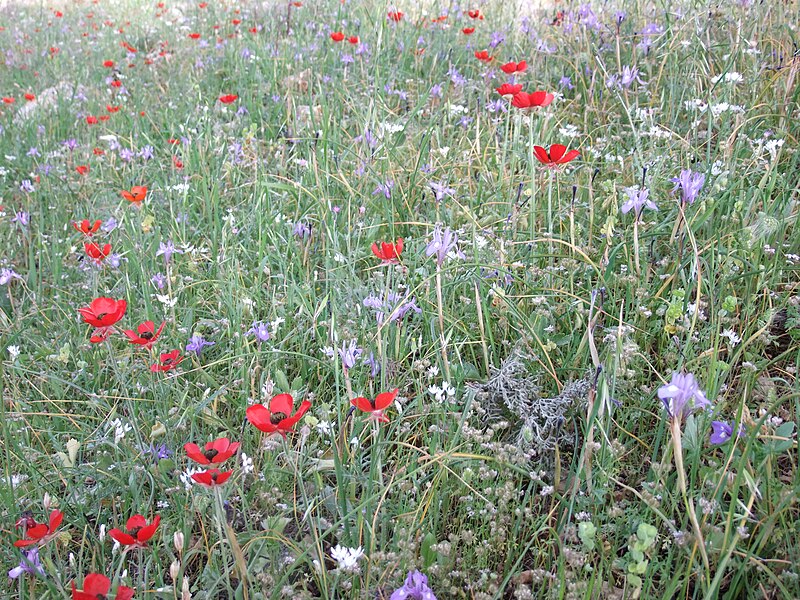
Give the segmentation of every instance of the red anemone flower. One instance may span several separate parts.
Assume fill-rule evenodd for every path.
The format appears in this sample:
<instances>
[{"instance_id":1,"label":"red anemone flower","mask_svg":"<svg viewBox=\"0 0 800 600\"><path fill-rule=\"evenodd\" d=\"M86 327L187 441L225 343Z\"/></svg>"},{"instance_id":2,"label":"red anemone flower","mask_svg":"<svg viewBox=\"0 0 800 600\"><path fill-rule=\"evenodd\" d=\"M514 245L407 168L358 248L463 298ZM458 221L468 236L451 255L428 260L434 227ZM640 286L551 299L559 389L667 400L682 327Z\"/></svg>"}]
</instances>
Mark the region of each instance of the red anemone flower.
<instances>
[{"instance_id":1,"label":"red anemone flower","mask_svg":"<svg viewBox=\"0 0 800 600\"><path fill-rule=\"evenodd\" d=\"M404 244L403 238L397 238L395 244L388 242L373 243L371 247L372 253L384 263L397 263L403 250Z\"/></svg>"},{"instance_id":2,"label":"red anemone flower","mask_svg":"<svg viewBox=\"0 0 800 600\"><path fill-rule=\"evenodd\" d=\"M271 399L268 408L262 404L257 404L249 407L246 412L248 421L261 431L271 434L278 432L285 437L288 432L292 431L295 425L310 408L311 402L307 400L303 401L296 412L292 414L294 399L290 394L280 394Z\"/></svg>"},{"instance_id":3,"label":"red anemone flower","mask_svg":"<svg viewBox=\"0 0 800 600\"><path fill-rule=\"evenodd\" d=\"M336 32L334 32L330 34L330 36L331 40L337 43L343 41L345 37L344 33L340 31Z\"/></svg>"},{"instance_id":4,"label":"red anemone flower","mask_svg":"<svg viewBox=\"0 0 800 600\"><path fill-rule=\"evenodd\" d=\"M148 190L147 186L133 186L129 191L125 190L121 190L120 193L123 198L134 204L139 205L145 200Z\"/></svg>"},{"instance_id":5,"label":"red anemone flower","mask_svg":"<svg viewBox=\"0 0 800 600\"><path fill-rule=\"evenodd\" d=\"M24 97L26 101L32 101L36 100L36 96L34 94L30 93L26 93L25 92Z\"/></svg>"},{"instance_id":6,"label":"red anemone flower","mask_svg":"<svg viewBox=\"0 0 800 600\"><path fill-rule=\"evenodd\" d=\"M148 524L144 516L137 514L128 519L125 526L126 531L115 528L108 531L109 536L116 541L125 546L143 547L154 535L160 523L160 516L156 515L152 522Z\"/></svg>"},{"instance_id":7,"label":"red anemone flower","mask_svg":"<svg viewBox=\"0 0 800 600\"><path fill-rule=\"evenodd\" d=\"M472 19L476 19L483 20L484 16L480 10L476 9L477 10L469 10L468 12L468 16Z\"/></svg>"},{"instance_id":8,"label":"red anemone flower","mask_svg":"<svg viewBox=\"0 0 800 600\"><path fill-rule=\"evenodd\" d=\"M97 232L102 224L102 220L95 220L93 224L87 219L85 219L80 222L72 222L72 226L79 232L87 236L91 236L93 234Z\"/></svg>"},{"instance_id":9,"label":"red anemone flower","mask_svg":"<svg viewBox=\"0 0 800 600\"><path fill-rule=\"evenodd\" d=\"M84 579L82 591L77 589L74 580L71 584L72 588L72 600L96 600L100 599L109 600L130 600L134 595L134 589L124 586L119 586L113 598L109 595L111 584L111 580L102 574L94 573L89 573Z\"/></svg>"},{"instance_id":10,"label":"red anemone flower","mask_svg":"<svg viewBox=\"0 0 800 600\"><path fill-rule=\"evenodd\" d=\"M15 98L11 97L3 97L2 99L3 103L8 104L12 104L15 102Z\"/></svg>"},{"instance_id":11,"label":"red anemone flower","mask_svg":"<svg viewBox=\"0 0 800 600\"><path fill-rule=\"evenodd\" d=\"M94 344L101 343L108 339L112 333L113 333L117 330L113 327L104 327L95 329L90 337L90 342Z\"/></svg>"},{"instance_id":12,"label":"red anemone flower","mask_svg":"<svg viewBox=\"0 0 800 600\"><path fill-rule=\"evenodd\" d=\"M120 110L120 106L106 105L106 108L107 112L111 113L115 113L119 111Z\"/></svg>"},{"instance_id":13,"label":"red anemone flower","mask_svg":"<svg viewBox=\"0 0 800 600\"><path fill-rule=\"evenodd\" d=\"M548 152L545 148L538 146L534 146L534 151L538 160L543 164L549 167L554 167L568 163L581 154L576 150L570 150L568 153L566 146L559 144L552 144Z\"/></svg>"},{"instance_id":14,"label":"red anemone flower","mask_svg":"<svg viewBox=\"0 0 800 600\"><path fill-rule=\"evenodd\" d=\"M14 547L24 547L49 541L54 535L57 529L63 521L63 512L54 509L50 514L48 524L38 523L27 529L25 539L14 541Z\"/></svg>"},{"instance_id":15,"label":"red anemone flower","mask_svg":"<svg viewBox=\"0 0 800 600\"><path fill-rule=\"evenodd\" d=\"M530 109L536 107L546 107L552 102L554 98L553 94L542 91L537 91L532 93L521 92L515 95L512 99L512 105L521 109Z\"/></svg>"},{"instance_id":16,"label":"red anemone flower","mask_svg":"<svg viewBox=\"0 0 800 600\"><path fill-rule=\"evenodd\" d=\"M212 469L203 471L192 474L191 477L195 482L206 487L212 488L216 486L224 484L229 479L233 472L232 470L223 472L218 469Z\"/></svg>"},{"instance_id":17,"label":"red anemone flower","mask_svg":"<svg viewBox=\"0 0 800 600\"><path fill-rule=\"evenodd\" d=\"M97 117L90 115L88 116L87 116L85 120L88 125L94 125L98 123L98 121Z\"/></svg>"},{"instance_id":18,"label":"red anemone flower","mask_svg":"<svg viewBox=\"0 0 800 600\"><path fill-rule=\"evenodd\" d=\"M404 13L400 11L390 11L387 16L391 20L395 22L397 22L401 21L404 15Z\"/></svg>"},{"instance_id":19,"label":"red anemone flower","mask_svg":"<svg viewBox=\"0 0 800 600\"><path fill-rule=\"evenodd\" d=\"M520 93L522 89L522 84L518 84L504 83L500 87L496 88L497 93L505 97L512 97Z\"/></svg>"},{"instance_id":20,"label":"red anemone flower","mask_svg":"<svg viewBox=\"0 0 800 600\"><path fill-rule=\"evenodd\" d=\"M224 437L215 440L211 442L206 443L202 451L197 444L191 443L185 444L184 448L188 457L196 462L203 465L216 464L221 464L237 452L240 446L240 442L231 442L228 438Z\"/></svg>"},{"instance_id":21,"label":"red anemone flower","mask_svg":"<svg viewBox=\"0 0 800 600\"><path fill-rule=\"evenodd\" d=\"M348 38L348 42L353 45L355 45L359 43L359 41L360 41L358 36L352 36Z\"/></svg>"},{"instance_id":22,"label":"red anemone flower","mask_svg":"<svg viewBox=\"0 0 800 600\"><path fill-rule=\"evenodd\" d=\"M237 100L238 99L238 95L234 94L227 94L219 97L219 101L224 104L230 104Z\"/></svg>"},{"instance_id":23,"label":"red anemone flower","mask_svg":"<svg viewBox=\"0 0 800 600\"><path fill-rule=\"evenodd\" d=\"M159 356L159 362L151 365L151 372L166 372L175 368L186 358L180 355L180 350L176 349L168 353L161 353Z\"/></svg>"},{"instance_id":24,"label":"red anemone flower","mask_svg":"<svg viewBox=\"0 0 800 600\"><path fill-rule=\"evenodd\" d=\"M112 247L110 243L107 243L101 246L95 242L84 242L85 254L98 263L100 263L110 254Z\"/></svg>"},{"instance_id":25,"label":"red anemone flower","mask_svg":"<svg viewBox=\"0 0 800 600\"><path fill-rule=\"evenodd\" d=\"M78 174L82 175L82 176L87 174L90 170L89 166L85 165L78 165L75 170Z\"/></svg>"},{"instance_id":26,"label":"red anemone flower","mask_svg":"<svg viewBox=\"0 0 800 600\"><path fill-rule=\"evenodd\" d=\"M351 404L363 412L370 414L370 419L380 422L389 422L389 418L385 415L384 411L392 404L397 396L399 390L396 389L391 392L385 392L380 394L373 400L362 397L355 398L351 400Z\"/></svg>"},{"instance_id":27,"label":"red anemone flower","mask_svg":"<svg viewBox=\"0 0 800 600\"><path fill-rule=\"evenodd\" d=\"M527 64L525 60L518 63L510 62L502 65L500 68L504 73L511 75L511 74L520 73L524 72L527 68Z\"/></svg>"},{"instance_id":28,"label":"red anemone flower","mask_svg":"<svg viewBox=\"0 0 800 600\"><path fill-rule=\"evenodd\" d=\"M136 331L130 330L124 330L123 332L128 338L130 343L142 346L147 349L151 349L162 332L166 322L162 322L157 331L153 321L147 321L142 323L138 326Z\"/></svg>"},{"instance_id":29,"label":"red anemone flower","mask_svg":"<svg viewBox=\"0 0 800 600\"><path fill-rule=\"evenodd\" d=\"M464 28L462 29L462 33L465 35L470 35L474 33L475 29L474 27L470 27L468 28Z\"/></svg>"},{"instance_id":30,"label":"red anemone flower","mask_svg":"<svg viewBox=\"0 0 800 600\"><path fill-rule=\"evenodd\" d=\"M495 58L491 56L490 57L487 50L482 50L484 51L475 51L474 56L479 60L486 63L490 62Z\"/></svg>"},{"instance_id":31,"label":"red anemone flower","mask_svg":"<svg viewBox=\"0 0 800 600\"><path fill-rule=\"evenodd\" d=\"M191 39L195 40L200 39L201 35L202 34L194 32L187 35Z\"/></svg>"},{"instance_id":32,"label":"red anemone flower","mask_svg":"<svg viewBox=\"0 0 800 600\"><path fill-rule=\"evenodd\" d=\"M127 303L124 299L117 300L106 297L100 297L93 300L88 307L78 309L79 314L82 316L84 322L98 328L104 328L112 326L120 320L125 314Z\"/></svg>"},{"instance_id":33,"label":"red anemone flower","mask_svg":"<svg viewBox=\"0 0 800 600\"><path fill-rule=\"evenodd\" d=\"M115 64L113 60L107 60L103 62L103 66L106 68L112 68L116 65Z\"/></svg>"}]
</instances>

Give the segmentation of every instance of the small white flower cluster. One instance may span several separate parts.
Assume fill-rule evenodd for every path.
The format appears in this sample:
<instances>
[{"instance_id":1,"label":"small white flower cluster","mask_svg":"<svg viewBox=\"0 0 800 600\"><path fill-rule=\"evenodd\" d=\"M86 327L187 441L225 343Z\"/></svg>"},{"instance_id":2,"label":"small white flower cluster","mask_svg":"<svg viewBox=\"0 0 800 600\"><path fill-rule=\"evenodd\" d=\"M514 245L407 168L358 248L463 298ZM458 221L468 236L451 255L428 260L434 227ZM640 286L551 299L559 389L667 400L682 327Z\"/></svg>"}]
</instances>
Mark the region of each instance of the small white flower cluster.
<instances>
[{"instance_id":1,"label":"small white flower cluster","mask_svg":"<svg viewBox=\"0 0 800 600\"><path fill-rule=\"evenodd\" d=\"M365 556L363 549L359 546L358 548L348 548L337 544L336 546L331 549L331 557L338 563L338 567L340 570L352 573L357 573L359 570L358 561Z\"/></svg>"},{"instance_id":2,"label":"small white flower cluster","mask_svg":"<svg viewBox=\"0 0 800 600\"><path fill-rule=\"evenodd\" d=\"M119 444L119 442L123 440L127 432L132 431L132 426L126 423L123 423L119 418L115 418L109 422L109 434L113 429L114 437L114 445Z\"/></svg>"},{"instance_id":3,"label":"small white flower cluster","mask_svg":"<svg viewBox=\"0 0 800 600\"><path fill-rule=\"evenodd\" d=\"M436 402L441 403L454 398L455 394L455 388L451 386L448 382L443 382L441 387L434 385L429 386L427 392L435 397Z\"/></svg>"}]
</instances>

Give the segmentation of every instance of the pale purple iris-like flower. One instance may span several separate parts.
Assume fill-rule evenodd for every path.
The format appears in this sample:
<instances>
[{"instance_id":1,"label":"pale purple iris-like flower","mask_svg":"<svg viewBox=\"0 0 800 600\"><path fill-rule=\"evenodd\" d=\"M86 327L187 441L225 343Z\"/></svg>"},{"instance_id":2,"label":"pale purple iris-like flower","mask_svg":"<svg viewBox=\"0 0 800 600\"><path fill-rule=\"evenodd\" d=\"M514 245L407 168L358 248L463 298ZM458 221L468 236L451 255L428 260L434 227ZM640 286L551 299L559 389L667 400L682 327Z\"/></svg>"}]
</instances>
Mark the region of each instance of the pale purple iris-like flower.
<instances>
[{"instance_id":1,"label":"pale purple iris-like flower","mask_svg":"<svg viewBox=\"0 0 800 600\"><path fill-rule=\"evenodd\" d=\"M9 578L13 579L17 579L24 573L43 576L45 574L44 569L40 561L37 547L24 552L22 557L18 566L10 570L8 573Z\"/></svg>"},{"instance_id":2,"label":"pale purple iris-like flower","mask_svg":"<svg viewBox=\"0 0 800 600\"><path fill-rule=\"evenodd\" d=\"M391 192L394 186L394 182L392 180L388 180L384 183L379 183L375 190L373 191L373 195L383 194L387 200L391 198Z\"/></svg>"},{"instance_id":3,"label":"pale purple iris-like flower","mask_svg":"<svg viewBox=\"0 0 800 600\"><path fill-rule=\"evenodd\" d=\"M301 220L296 223L293 228L293 235L294 235L302 240L308 239L311 235L312 230L310 225Z\"/></svg>"},{"instance_id":4,"label":"pale purple iris-like flower","mask_svg":"<svg viewBox=\"0 0 800 600\"><path fill-rule=\"evenodd\" d=\"M709 440L712 445L720 445L725 443L730 440L733 436L734 429L733 425L727 422L714 420L711 424L712 428L712 432ZM744 433L744 428L741 424L738 429L738 436L741 437Z\"/></svg>"},{"instance_id":5,"label":"pale purple iris-like flower","mask_svg":"<svg viewBox=\"0 0 800 600\"><path fill-rule=\"evenodd\" d=\"M444 182L429 182L430 188L434 191L436 200L437 202L441 202L445 196L453 196L455 193L455 189L448 187Z\"/></svg>"},{"instance_id":6,"label":"pale purple iris-like flower","mask_svg":"<svg viewBox=\"0 0 800 600\"><path fill-rule=\"evenodd\" d=\"M657 211L658 209L653 201L649 199L649 191L647 188L629 187L624 190L629 199L621 205L621 213L626 214L633 209L635 214L638 217L645 207Z\"/></svg>"},{"instance_id":7,"label":"pale purple iris-like flower","mask_svg":"<svg viewBox=\"0 0 800 600\"><path fill-rule=\"evenodd\" d=\"M458 234L447 227L442 229L441 224L437 224L434 231L432 241L426 246L426 254L428 257L436 255L438 265L441 266L450 253L459 258L465 258L464 254L458 249Z\"/></svg>"},{"instance_id":8,"label":"pale purple iris-like flower","mask_svg":"<svg viewBox=\"0 0 800 600\"><path fill-rule=\"evenodd\" d=\"M269 323L258 321L253 323L252 327L248 330L247 335L254 335L259 342L264 342L270 339Z\"/></svg>"},{"instance_id":9,"label":"pale purple iris-like flower","mask_svg":"<svg viewBox=\"0 0 800 600\"><path fill-rule=\"evenodd\" d=\"M166 285L167 280L165 276L161 273L157 273L151 277L151 281L159 290L163 290Z\"/></svg>"},{"instance_id":10,"label":"pale purple iris-like flower","mask_svg":"<svg viewBox=\"0 0 800 600\"><path fill-rule=\"evenodd\" d=\"M385 301L380 297L373 295L366 297L363 301L363 305L368 308L375 310L375 314L378 324L382 324L385 320L388 313L390 323L391 322L401 321L410 311L420 314L422 310L416 303L415 298L408 295L402 296L393 292L389 292Z\"/></svg>"},{"instance_id":11,"label":"pale purple iris-like flower","mask_svg":"<svg viewBox=\"0 0 800 600\"><path fill-rule=\"evenodd\" d=\"M691 204L695 202L705 182L705 174L696 173L689 169L681 171L678 177L669 180L676 184L673 192L680 190L682 203L687 204Z\"/></svg>"},{"instance_id":12,"label":"pale purple iris-like flower","mask_svg":"<svg viewBox=\"0 0 800 600\"><path fill-rule=\"evenodd\" d=\"M18 274L11 268L2 268L0 271L0 285L5 285L9 283L14 279L22 279L22 277Z\"/></svg>"},{"instance_id":13,"label":"pale purple iris-like flower","mask_svg":"<svg viewBox=\"0 0 800 600\"><path fill-rule=\"evenodd\" d=\"M696 410L711 407L711 403L700 388L697 381L692 373L682 373L674 372L670 383L659 388L658 394L668 414L672 418L683 419Z\"/></svg>"},{"instance_id":14,"label":"pale purple iris-like flower","mask_svg":"<svg viewBox=\"0 0 800 600\"><path fill-rule=\"evenodd\" d=\"M185 349L187 353L193 352L199 357L205 347L213 346L216 342L207 341L199 334L194 334L188 341Z\"/></svg>"},{"instance_id":15,"label":"pale purple iris-like flower","mask_svg":"<svg viewBox=\"0 0 800 600\"><path fill-rule=\"evenodd\" d=\"M159 248L155 256L163 256L165 263L169 263L171 261L172 255L176 253L180 254L183 252L177 249L174 244L170 239L165 242L160 242Z\"/></svg>"},{"instance_id":16,"label":"pale purple iris-like flower","mask_svg":"<svg viewBox=\"0 0 800 600\"><path fill-rule=\"evenodd\" d=\"M342 361L343 367L346 369L352 369L355 365L356 361L363 351L357 344L357 340L353 339L348 343L343 342L342 347L337 350Z\"/></svg>"},{"instance_id":17,"label":"pale purple iris-like flower","mask_svg":"<svg viewBox=\"0 0 800 600\"><path fill-rule=\"evenodd\" d=\"M409 573L402 587L395 590L391 595L390 600L438 600L429 586L427 577L421 571L416 570Z\"/></svg>"}]
</instances>

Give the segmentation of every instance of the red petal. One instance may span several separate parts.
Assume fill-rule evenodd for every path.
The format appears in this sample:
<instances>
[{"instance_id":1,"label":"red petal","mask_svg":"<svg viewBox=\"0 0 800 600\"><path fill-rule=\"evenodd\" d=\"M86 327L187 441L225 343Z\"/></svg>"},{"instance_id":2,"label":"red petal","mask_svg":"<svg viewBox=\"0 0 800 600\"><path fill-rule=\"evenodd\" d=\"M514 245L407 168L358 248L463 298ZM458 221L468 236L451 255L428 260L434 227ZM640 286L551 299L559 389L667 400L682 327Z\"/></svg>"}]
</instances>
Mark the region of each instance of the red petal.
<instances>
[{"instance_id":1,"label":"red petal","mask_svg":"<svg viewBox=\"0 0 800 600\"><path fill-rule=\"evenodd\" d=\"M160 521L160 515L156 515L152 523L140 529L137 535L138 542L146 542L152 538L159 525Z\"/></svg>"},{"instance_id":2,"label":"red petal","mask_svg":"<svg viewBox=\"0 0 800 600\"><path fill-rule=\"evenodd\" d=\"M246 411L246 416L249 422L258 429L267 433L274 433L278 428L270 422L271 413L262 403L248 407Z\"/></svg>"},{"instance_id":3,"label":"red petal","mask_svg":"<svg viewBox=\"0 0 800 600\"><path fill-rule=\"evenodd\" d=\"M581 154L576 150L571 150L563 157L558 161L557 160L558 164L565 164L571 161Z\"/></svg>"},{"instance_id":4,"label":"red petal","mask_svg":"<svg viewBox=\"0 0 800 600\"><path fill-rule=\"evenodd\" d=\"M379 410L383 410L390 406L394 401L398 394L399 389L395 389L394 391L382 393L377 396L375 400L375 408Z\"/></svg>"},{"instance_id":5,"label":"red petal","mask_svg":"<svg viewBox=\"0 0 800 600\"><path fill-rule=\"evenodd\" d=\"M126 523L126 529L130 531L132 529L144 527L147 523L147 522L144 516L137 514L129 518Z\"/></svg>"},{"instance_id":6,"label":"red petal","mask_svg":"<svg viewBox=\"0 0 800 600\"><path fill-rule=\"evenodd\" d=\"M287 415L291 415L294 401L293 397L289 394L279 394L271 399L269 407L271 413L283 413Z\"/></svg>"},{"instance_id":7,"label":"red petal","mask_svg":"<svg viewBox=\"0 0 800 600\"><path fill-rule=\"evenodd\" d=\"M351 400L351 404L360 410L369 413L374 411L375 409L367 398L363 397L359 397Z\"/></svg>"},{"instance_id":8,"label":"red petal","mask_svg":"<svg viewBox=\"0 0 800 600\"><path fill-rule=\"evenodd\" d=\"M539 146L534 146L534 151L536 155L540 162L544 164L548 164L551 162L549 157L546 151L543 147Z\"/></svg>"},{"instance_id":9,"label":"red petal","mask_svg":"<svg viewBox=\"0 0 800 600\"><path fill-rule=\"evenodd\" d=\"M90 573L84 578L83 589L83 593L91 594L96 597L101 596L105 596L108 592L111 586L111 580L102 574L94 573Z\"/></svg>"},{"instance_id":10,"label":"red petal","mask_svg":"<svg viewBox=\"0 0 800 600\"><path fill-rule=\"evenodd\" d=\"M202 452L197 444L192 443L188 443L184 445L184 449L187 455L187 457L203 465L210 464L210 462L205 456Z\"/></svg>"},{"instance_id":11,"label":"red petal","mask_svg":"<svg viewBox=\"0 0 800 600\"><path fill-rule=\"evenodd\" d=\"M51 534L54 531L59 527L63 520L64 516L62 512L57 510L53 510L50 515L49 520L49 530Z\"/></svg>"},{"instance_id":12,"label":"red petal","mask_svg":"<svg viewBox=\"0 0 800 600\"><path fill-rule=\"evenodd\" d=\"M557 163L563 157L567 150L566 146L559 144L554 144L550 146L549 153L551 161Z\"/></svg>"},{"instance_id":13,"label":"red petal","mask_svg":"<svg viewBox=\"0 0 800 600\"><path fill-rule=\"evenodd\" d=\"M124 532L119 529L113 529L108 531L109 536L113 539L117 541L121 544L128 546L133 545L137 542L132 536Z\"/></svg>"}]
</instances>

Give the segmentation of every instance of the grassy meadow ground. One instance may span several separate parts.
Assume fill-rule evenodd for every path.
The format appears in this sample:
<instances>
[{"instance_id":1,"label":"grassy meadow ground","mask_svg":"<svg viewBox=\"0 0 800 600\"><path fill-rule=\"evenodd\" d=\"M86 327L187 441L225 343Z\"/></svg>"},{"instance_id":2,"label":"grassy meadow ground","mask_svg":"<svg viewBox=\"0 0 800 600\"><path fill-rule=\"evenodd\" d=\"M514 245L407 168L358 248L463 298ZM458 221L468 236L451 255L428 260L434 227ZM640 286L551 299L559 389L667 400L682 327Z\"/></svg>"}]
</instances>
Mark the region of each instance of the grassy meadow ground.
<instances>
[{"instance_id":1,"label":"grassy meadow ground","mask_svg":"<svg viewBox=\"0 0 800 600\"><path fill-rule=\"evenodd\" d=\"M0 10L0 450L0 556L10 577L0 579L0 597L25 599L98 598L263 599L800 598L800 523L797 425L800 413L800 236L798 230L800 55L796 0L565 2L537 13L501 1L471 5L332 1L284 3L155 1L6 4ZM532 95L501 96L495 88L514 81ZM514 75L500 69L511 61L528 63Z\"/></svg>"}]
</instances>

